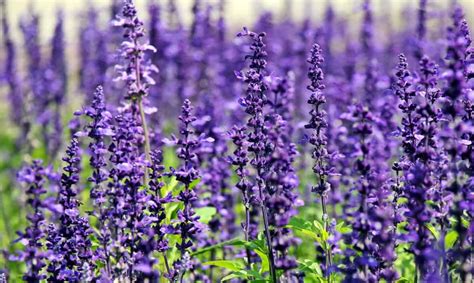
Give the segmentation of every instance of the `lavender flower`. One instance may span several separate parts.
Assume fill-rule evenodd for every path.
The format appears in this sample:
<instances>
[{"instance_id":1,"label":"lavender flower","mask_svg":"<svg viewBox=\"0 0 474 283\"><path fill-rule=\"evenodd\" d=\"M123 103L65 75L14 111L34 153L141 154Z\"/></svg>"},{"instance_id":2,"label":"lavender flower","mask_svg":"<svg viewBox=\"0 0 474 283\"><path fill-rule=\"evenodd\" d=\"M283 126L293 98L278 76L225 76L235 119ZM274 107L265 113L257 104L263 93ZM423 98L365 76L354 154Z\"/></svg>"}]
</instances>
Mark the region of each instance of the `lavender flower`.
<instances>
[{"instance_id":1,"label":"lavender flower","mask_svg":"<svg viewBox=\"0 0 474 283\"><path fill-rule=\"evenodd\" d=\"M147 62L144 61L144 56L147 51L155 52L156 50L152 45L140 43L141 38L144 36L144 30L143 23L137 16L136 8L131 0L125 0L122 12L122 17L117 19L114 23L117 26L121 26L124 30L124 36L125 40L121 46L121 56L127 61L127 65L117 65L116 68L119 74L118 80L122 80L125 81L128 87L128 92L125 98L134 100L147 95L147 90L149 85L153 85L154 81L151 77L152 74L157 71L156 67Z\"/></svg>"},{"instance_id":2,"label":"lavender flower","mask_svg":"<svg viewBox=\"0 0 474 283\"><path fill-rule=\"evenodd\" d=\"M179 117L180 123L180 138L175 138L174 143L178 145L177 155L182 161L181 167L177 169L171 168L171 173L179 182L183 184L184 188L176 198L183 203L183 209L178 212L178 219L173 228L174 232L180 235L181 241L176 244L181 256L174 264L176 272L175 276L182 278L189 267L191 260L189 257L190 248L193 247L193 242L198 234L202 232L204 227L198 222L199 218L195 213L192 204L198 199L195 190L191 186L200 176L197 166L197 158L196 151L200 145L200 140L194 136L194 130L191 125L198 119L192 113L193 109L189 100L185 100L182 109L182 113Z\"/></svg>"},{"instance_id":3,"label":"lavender flower","mask_svg":"<svg viewBox=\"0 0 474 283\"><path fill-rule=\"evenodd\" d=\"M267 174L269 173L268 169L267 160L272 151L272 147L267 139L268 130L265 124L265 119L264 109L267 99L266 93L267 87L263 80L266 64L265 58L267 54L265 50L265 45L264 41L265 33L258 34L250 31L245 28L237 36L248 36L252 41L250 48L251 53L244 58L250 61L249 68L245 73L239 73L238 78L244 81L248 85L245 96L239 100L240 104L245 107L245 111L250 117L247 122L247 128L253 130L247 134L248 150L254 155L250 162L257 172L255 178L255 186L258 193L257 200L259 202L264 224L266 241L269 253L269 268L271 275L273 281L277 282L275 267L275 263L269 226L267 206L267 196L269 188L266 183Z\"/></svg>"},{"instance_id":4,"label":"lavender flower","mask_svg":"<svg viewBox=\"0 0 474 283\"><path fill-rule=\"evenodd\" d=\"M163 254L163 256L167 273L164 276L171 279L173 277L167 257L166 252L170 247L167 238L166 240L165 225L166 213L164 205L173 201L174 201L171 192L164 196L162 190L164 184L162 180L163 172L165 168L162 164L163 159L161 151L157 150L151 151L151 158L152 162L149 167L151 172L150 177L149 188L151 196L147 209L151 214L151 221L152 221L147 233L148 238L143 240L141 244L141 250L142 250L149 254L155 251ZM148 277L151 280L158 278L159 274L155 271L152 270L156 260L148 260L152 257L150 254L147 258L145 256L139 264L147 269Z\"/></svg>"},{"instance_id":5,"label":"lavender flower","mask_svg":"<svg viewBox=\"0 0 474 283\"><path fill-rule=\"evenodd\" d=\"M89 144L90 156L89 164L93 170L92 174L87 180L93 184L90 193L90 197L94 203L95 211L94 215L99 220L98 224L100 231L97 236L101 246L95 250L95 257L105 263L107 273L109 276L111 272L110 259L110 249L108 248L111 235L111 229L104 225L108 220L109 215L105 213L106 209L104 207L108 202L106 190L103 184L108 179L109 175L107 167L107 155L106 138L113 135L111 123L112 117L111 113L107 111L104 98L103 88L99 85L94 93L94 98L90 106L86 108L81 112L77 113L87 116L91 119L90 123L85 127L85 133L91 140Z\"/></svg>"},{"instance_id":6,"label":"lavender flower","mask_svg":"<svg viewBox=\"0 0 474 283\"><path fill-rule=\"evenodd\" d=\"M242 127L234 126L229 134L235 146L235 150L233 152L233 156L228 157L232 165L236 166L235 172L238 177L238 181L236 187L242 194L242 199L245 210L245 220L241 225L243 229L245 242L250 240L251 231L250 214L251 208L255 201L255 199L252 185L249 180L249 172L247 168L249 162L248 151L248 143L246 139L246 128ZM250 250L246 248L247 266L250 269L250 263L252 262Z\"/></svg>"},{"instance_id":7,"label":"lavender flower","mask_svg":"<svg viewBox=\"0 0 474 283\"><path fill-rule=\"evenodd\" d=\"M58 218L60 223L58 228L54 223L49 225L46 245L52 254L47 269L49 273L48 280L77 282L81 280L90 280L91 278L94 265L90 260L92 255L91 243L89 236L92 232L87 218L79 216L79 208L80 203L77 198L78 192L76 185L79 181L79 168L80 158L77 138L73 138L66 151L66 156L62 159L66 164L63 169L61 177L61 183L58 198L58 202L62 207L62 211Z\"/></svg>"},{"instance_id":8,"label":"lavender flower","mask_svg":"<svg viewBox=\"0 0 474 283\"><path fill-rule=\"evenodd\" d=\"M148 102L143 100L147 94L149 85L153 85L155 83L151 76L153 73L158 72L158 69L148 61L144 61L144 56L147 51L155 52L156 50L153 46L139 42L144 35L143 22L137 16L137 12L132 0L125 0L122 12L122 17L117 19L114 23L124 29L124 36L125 40L121 45L121 56L127 62L123 65L117 65L116 68L120 74L117 80L124 80L127 86L127 94L124 98L132 100L133 107L138 108L141 124L143 129L144 145L144 150L147 161L151 163L150 151L151 153L150 142L150 137L145 114L152 113L154 109L146 107ZM147 183L148 172L145 169L144 179L144 183Z\"/></svg>"},{"instance_id":9,"label":"lavender flower","mask_svg":"<svg viewBox=\"0 0 474 283\"><path fill-rule=\"evenodd\" d=\"M311 118L308 124L304 127L312 130L309 142L314 148L311 155L314 160L313 172L316 175L318 184L312 187L312 192L316 193L321 200L321 206L323 211L322 218L324 225L324 229L328 231L330 222L327 209L327 199L330 188L329 177L335 174L335 169L331 164L334 155L328 152L328 140L326 133L328 125L327 120L327 114L325 110L320 108L327 102L323 92L325 85L323 84L324 76L321 66L324 61L321 49L318 44L314 44L310 52L310 56L307 60L310 65L308 76L310 83L306 88L312 92L308 102L312 107L310 114ZM324 270L328 277L332 263L332 250L331 249L324 251L326 257L324 261Z\"/></svg>"},{"instance_id":10,"label":"lavender flower","mask_svg":"<svg viewBox=\"0 0 474 283\"><path fill-rule=\"evenodd\" d=\"M373 17L371 4L371 0L364 0L363 5L363 10L364 12L361 32L360 34L362 49L367 58L371 58L373 51L374 53L373 38L374 29L373 24Z\"/></svg>"},{"instance_id":11,"label":"lavender flower","mask_svg":"<svg viewBox=\"0 0 474 283\"><path fill-rule=\"evenodd\" d=\"M402 128L399 130L402 138L402 144L404 151L408 158L413 161L415 151L416 149L416 138L415 136L417 124L419 119L415 112L416 108L416 104L412 101L416 94L413 85L410 71L408 69L408 65L406 57L401 53L399 56L399 62L396 73L397 80L392 87L395 93L401 101L398 106L404 115L401 121Z\"/></svg>"},{"instance_id":12,"label":"lavender flower","mask_svg":"<svg viewBox=\"0 0 474 283\"><path fill-rule=\"evenodd\" d=\"M21 278L27 282L38 282L47 278L43 269L46 265L49 254L44 249L44 239L46 235L46 229L45 210L48 206L45 201L44 196L47 192L44 186L46 181L47 173L40 160L34 160L32 165L24 168L18 174L18 180L28 186L26 193L28 197L27 202L32 211L27 217L29 223L24 233L19 231L19 241L25 242L26 249L13 258L14 260L23 261L27 264L27 271Z\"/></svg>"}]
</instances>

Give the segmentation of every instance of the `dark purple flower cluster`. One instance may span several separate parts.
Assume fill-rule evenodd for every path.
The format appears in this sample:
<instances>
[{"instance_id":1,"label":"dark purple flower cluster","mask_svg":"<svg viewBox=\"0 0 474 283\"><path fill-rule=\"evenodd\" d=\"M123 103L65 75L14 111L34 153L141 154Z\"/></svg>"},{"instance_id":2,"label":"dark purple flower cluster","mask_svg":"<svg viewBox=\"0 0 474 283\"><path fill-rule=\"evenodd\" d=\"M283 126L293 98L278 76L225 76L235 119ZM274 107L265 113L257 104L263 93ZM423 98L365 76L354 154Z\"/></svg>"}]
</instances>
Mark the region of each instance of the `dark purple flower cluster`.
<instances>
[{"instance_id":1,"label":"dark purple flower cluster","mask_svg":"<svg viewBox=\"0 0 474 283\"><path fill-rule=\"evenodd\" d=\"M49 254L43 250L44 245L43 240L46 234L45 210L48 206L44 196L47 192L44 186L46 181L47 175L46 169L43 166L41 161L35 160L32 165L24 168L18 175L19 181L27 186L26 193L28 197L27 202L32 211L26 216L29 223L24 232L19 233L19 240L25 242L25 249L12 259L14 260L23 261L27 264L27 272L23 275L22 279L27 282L38 282L47 278L42 271L47 264L46 260Z\"/></svg>"},{"instance_id":2,"label":"dark purple flower cluster","mask_svg":"<svg viewBox=\"0 0 474 283\"><path fill-rule=\"evenodd\" d=\"M47 280L56 281L63 281L78 282L82 280L90 280L92 277L93 264L90 260L92 255L91 244L89 236L92 232L87 218L79 215L79 204L78 196L79 192L77 186L79 181L80 163L79 143L77 139L73 138L66 151L66 156L62 159L66 164L63 169L57 201L61 206L61 211L58 216L57 214L59 225L51 224L48 227L48 231L46 239L46 245L48 249L52 253L48 259L49 261L47 268L49 275Z\"/></svg>"}]
</instances>

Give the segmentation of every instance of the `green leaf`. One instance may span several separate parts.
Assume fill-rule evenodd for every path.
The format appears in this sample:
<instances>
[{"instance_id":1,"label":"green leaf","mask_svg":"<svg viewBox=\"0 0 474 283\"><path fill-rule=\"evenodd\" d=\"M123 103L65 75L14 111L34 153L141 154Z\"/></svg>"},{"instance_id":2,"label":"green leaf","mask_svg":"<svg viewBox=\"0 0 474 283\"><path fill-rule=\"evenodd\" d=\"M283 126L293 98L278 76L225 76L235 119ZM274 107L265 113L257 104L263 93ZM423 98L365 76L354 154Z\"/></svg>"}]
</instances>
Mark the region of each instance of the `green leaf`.
<instances>
[{"instance_id":1,"label":"green leaf","mask_svg":"<svg viewBox=\"0 0 474 283\"><path fill-rule=\"evenodd\" d=\"M165 204L165 206L164 204L167 221L168 223L173 219L175 218L180 207L182 207L182 203L176 202L173 203Z\"/></svg>"},{"instance_id":2,"label":"green leaf","mask_svg":"<svg viewBox=\"0 0 474 283\"><path fill-rule=\"evenodd\" d=\"M301 218L295 217L294 217L290 220L289 225L298 229L301 229L312 230L312 226L313 226L310 222L305 220Z\"/></svg>"},{"instance_id":3,"label":"green leaf","mask_svg":"<svg viewBox=\"0 0 474 283\"><path fill-rule=\"evenodd\" d=\"M194 188L200 183L201 179L199 178L195 180L190 183L189 188L192 189Z\"/></svg>"},{"instance_id":4,"label":"green leaf","mask_svg":"<svg viewBox=\"0 0 474 283\"><path fill-rule=\"evenodd\" d=\"M470 221L468 219L464 218L461 219L462 225L466 228L468 228L470 225Z\"/></svg>"},{"instance_id":5,"label":"green leaf","mask_svg":"<svg viewBox=\"0 0 474 283\"><path fill-rule=\"evenodd\" d=\"M201 207L195 209L196 214L200 217L199 221L202 223L206 224L209 223L209 222L216 213L216 208L214 207Z\"/></svg>"},{"instance_id":6,"label":"green leaf","mask_svg":"<svg viewBox=\"0 0 474 283\"><path fill-rule=\"evenodd\" d=\"M451 230L453 231L448 232L446 236L445 237L445 248L447 249L451 249L454 245L459 236L459 235L456 230Z\"/></svg>"},{"instance_id":7,"label":"green leaf","mask_svg":"<svg viewBox=\"0 0 474 283\"><path fill-rule=\"evenodd\" d=\"M319 242L321 241L321 238L313 231L314 229L314 225L310 223L310 222L300 218L295 217L290 220L289 225L286 226L289 228L298 231L307 236Z\"/></svg>"},{"instance_id":8,"label":"green leaf","mask_svg":"<svg viewBox=\"0 0 474 283\"><path fill-rule=\"evenodd\" d=\"M211 265L220 267L233 271L240 271L245 269L245 263L241 260L215 260L217 261L212 261L204 262L203 265Z\"/></svg>"},{"instance_id":9,"label":"green leaf","mask_svg":"<svg viewBox=\"0 0 474 283\"><path fill-rule=\"evenodd\" d=\"M220 282L228 281L229 280L238 278L245 279L249 280L248 279L252 278L254 279L249 282L269 282L269 280L266 280L262 275L257 272L253 270L239 270L241 271L236 271L222 278Z\"/></svg>"},{"instance_id":10,"label":"green leaf","mask_svg":"<svg viewBox=\"0 0 474 283\"><path fill-rule=\"evenodd\" d=\"M299 266L299 270L306 273L311 273L323 276L320 266L320 264L313 260L305 259L301 261L298 261Z\"/></svg>"},{"instance_id":11,"label":"green leaf","mask_svg":"<svg viewBox=\"0 0 474 283\"><path fill-rule=\"evenodd\" d=\"M233 279L242 278L246 279L246 277L241 274L236 273L232 273L226 276L221 279L221 282L223 282Z\"/></svg>"},{"instance_id":12,"label":"green leaf","mask_svg":"<svg viewBox=\"0 0 474 283\"><path fill-rule=\"evenodd\" d=\"M177 187L179 183L176 179L177 178L173 176L173 178L172 176L167 184L166 183L162 190L164 195L166 195L170 192L171 192Z\"/></svg>"},{"instance_id":13,"label":"green leaf","mask_svg":"<svg viewBox=\"0 0 474 283\"><path fill-rule=\"evenodd\" d=\"M193 256L201 254L220 248L227 246L244 246L249 243L246 242L246 241L236 238L231 240L219 243L215 245L203 248L192 253L191 255Z\"/></svg>"},{"instance_id":14,"label":"green leaf","mask_svg":"<svg viewBox=\"0 0 474 283\"><path fill-rule=\"evenodd\" d=\"M256 249L254 250L260 258L261 260L261 266L260 273L263 273L269 271L269 260L267 254L259 249Z\"/></svg>"},{"instance_id":15,"label":"green leaf","mask_svg":"<svg viewBox=\"0 0 474 283\"><path fill-rule=\"evenodd\" d=\"M343 234L350 233L352 230L350 226L346 225L344 221L339 222L336 226L336 231L337 231Z\"/></svg>"},{"instance_id":16,"label":"green leaf","mask_svg":"<svg viewBox=\"0 0 474 283\"><path fill-rule=\"evenodd\" d=\"M425 226L432 234L435 238L437 241L439 238L439 234L437 230L436 232L436 228L430 223L426 223Z\"/></svg>"}]
</instances>

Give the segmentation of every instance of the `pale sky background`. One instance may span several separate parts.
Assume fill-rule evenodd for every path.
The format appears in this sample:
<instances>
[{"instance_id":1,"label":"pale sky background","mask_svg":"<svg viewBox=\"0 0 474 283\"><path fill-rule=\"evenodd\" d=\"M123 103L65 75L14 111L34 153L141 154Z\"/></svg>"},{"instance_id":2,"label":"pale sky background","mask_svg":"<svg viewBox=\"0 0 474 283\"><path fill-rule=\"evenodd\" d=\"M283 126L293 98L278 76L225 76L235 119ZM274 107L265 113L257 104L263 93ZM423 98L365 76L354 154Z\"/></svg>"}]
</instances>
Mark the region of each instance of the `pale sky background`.
<instances>
[{"instance_id":1,"label":"pale sky background","mask_svg":"<svg viewBox=\"0 0 474 283\"><path fill-rule=\"evenodd\" d=\"M268 9L275 12L277 16L282 17L287 12L284 8L286 2L291 3L292 7L291 16L295 19L300 19L306 15L310 15L314 22L319 22L328 0L226 0L226 17L231 26L237 29L245 25L249 26L260 9ZM67 29L77 31L79 23L76 19L78 15L87 6L88 1L98 7L102 7L101 11L105 12L103 16L104 20L108 17L108 6L111 0L7 0L8 17L12 22L17 23L21 15L25 15L32 7L42 15L42 27L41 32L47 39L52 32L55 18L55 11L60 7L64 9ZM377 12L376 17L383 17L383 13L390 11L394 14L395 26L404 21L400 17L400 10L408 4L412 5L415 9L418 5L419 0L372 0L374 7ZM348 16L355 20L359 19L361 12L361 4L362 0L331 0L337 13ZM474 19L474 0L458 0L464 8L467 20L472 28ZM185 21L190 21L191 6L194 0L176 0ZM429 9L435 10L444 9L451 2L456 0L428 0ZM146 18L146 4L151 1L155 1L165 4L168 0L135 0L139 10L143 17ZM68 35L72 38L74 33L69 32ZM206 0L211 3L218 0Z\"/></svg>"},{"instance_id":2,"label":"pale sky background","mask_svg":"<svg viewBox=\"0 0 474 283\"><path fill-rule=\"evenodd\" d=\"M258 14L265 10L273 11L277 19L290 16L297 21L309 15L313 22L318 23L322 21L322 17L328 1L331 2L337 14L350 21L350 26L357 36L360 29L360 21L362 14L362 0L225 0L226 6L226 20L231 33L227 36L232 36L244 26L251 26ZM73 50L77 45L77 33L81 24L80 17L89 2L99 9L103 27L110 19L110 12L109 7L112 0L7 0L7 15L17 44L21 45L23 41L18 25L20 18L28 14L31 10L36 11L41 15L40 38L44 49L48 47L54 28L56 13L59 8L63 9L65 16L65 23L68 60L73 64L77 59L77 50ZM416 18L402 19L402 9L408 5L412 6L411 11L416 12L419 0L372 0L375 12L375 24L386 25L381 28L386 28L387 23L383 21L388 12L392 14L393 26L400 26L408 21L415 22ZM194 0L175 0L184 21L188 23L192 20L191 13L191 7ZM474 26L474 0L457 0L463 7L472 31ZM443 11L448 14L447 6L455 0L428 0L428 11ZM169 0L135 0L140 17L146 20L147 16L147 4L153 1L165 5ZM439 23L439 19L432 18L427 21L432 24ZM204 3L217 3L219 0L200 0ZM291 2L291 13L284 7ZM451 24L450 20L445 24ZM417 27L413 26L413 30Z\"/></svg>"}]
</instances>

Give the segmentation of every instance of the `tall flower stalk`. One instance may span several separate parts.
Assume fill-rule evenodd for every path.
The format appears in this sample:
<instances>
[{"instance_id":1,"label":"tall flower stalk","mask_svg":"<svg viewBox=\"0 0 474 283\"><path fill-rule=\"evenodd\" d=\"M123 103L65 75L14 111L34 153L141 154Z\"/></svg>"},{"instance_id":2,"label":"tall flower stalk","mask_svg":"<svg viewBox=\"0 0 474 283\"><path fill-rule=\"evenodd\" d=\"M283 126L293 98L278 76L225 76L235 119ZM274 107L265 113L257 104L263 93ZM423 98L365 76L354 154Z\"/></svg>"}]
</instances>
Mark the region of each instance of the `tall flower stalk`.
<instances>
[{"instance_id":1,"label":"tall flower stalk","mask_svg":"<svg viewBox=\"0 0 474 283\"><path fill-rule=\"evenodd\" d=\"M237 182L236 187L242 194L242 198L245 211L245 218L242 226L244 233L245 242L250 240L250 212L252 204L254 200L251 183L248 179L249 175L247 167L249 161L248 152L248 144L246 138L246 128L244 127L234 126L229 134L235 146L235 150L233 151L233 155L229 158L232 165L236 166L235 172L239 179L238 184ZM247 268L250 269L251 259L250 249L246 248Z\"/></svg>"},{"instance_id":2,"label":"tall flower stalk","mask_svg":"<svg viewBox=\"0 0 474 283\"><path fill-rule=\"evenodd\" d=\"M174 262L174 270L171 280L180 280L181 283L186 272L192 268L194 259L190 255L191 248L195 246L194 242L199 234L203 231L203 226L199 221L199 217L194 210L193 205L198 198L193 185L200 176L199 165L197 153L200 146L213 140L202 137L196 137L193 125L198 118L192 114L193 108L190 101L186 99L183 104L182 108L182 112L179 117L180 123L179 129L180 137L178 138L174 137L172 142L178 146L177 153L178 158L182 161L180 167L176 169L172 168L170 175L174 176L184 187L176 198L183 203L183 208L178 211L178 219L176 219L170 228L172 233L180 235L180 241L175 245L180 253L180 257Z\"/></svg>"},{"instance_id":3,"label":"tall flower stalk","mask_svg":"<svg viewBox=\"0 0 474 283\"><path fill-rule=\"evenodd\" d=\"M151 164L150 150L151 152L149 132L145 115L146 110L144 100L148 93L148 87L156 82L150 77L154 73L158 71L156 67L149 62L144 60L144 56L147 51L156 52L156 50L152 45L146 44L140 42L145 33L142 21L138 18L135 6L132 0L125 0L122 10L122 17L115 21L115 26L121 26L124 30L124 36L125 40L121 46L121 55L128 63L122 66L118 65L116 68L120 74L117 79L125 81L128 88L126 98L132 100L133 104L138 107L144 138L144 150L147 161ZM148 171L145 169L144 180L144 184L148 183Z\"/></svg>"},{"instance_id":4,"label":"tall flower stalk","mask_svg":"<svg viewBox=\"0 0 474 283\"><path fill-rule=\"evenodd\" d=\"M27 186L26 194L27 196L27 202L32 211L27 215L28 225L25 232L19 232L19 241L24 241L26 244L26 249L12 258L13 260L24 261L27 266L27 272L23 275L22 279L27 282L39 282L47 277L44 271L47 264L47 258L49 255L45 250L44 239L46 235L46 228L45 209L49 206L44 197L47 192L45 185L48 170L44 168L40 160L34 160L31 165L24 168L18 174L18 180Z\"/></svg>"},{"instance_id":5,"label":"tall flower stalk","mask_svg":"<svg viewBox=\"0 0 474 283\"><path fill-rule=\"evenodd\" d=\"M309 123L304 127L311 130L311 135L308 142L314 147L311 155L314 160L313 171L316 175L318 184L312 187L312 192L316 193L320 199L322 210L322 222L326 231L328 231L330 222L327 205L327 197L330 190L330 185L328 178L335 173L335 169L331 164L331 156L328 152L328 140L326 133L328 125L327 120L327 112L321 107L326 103L326 99L323 93L325 86L323 83L324 78L324 74L321 67L324 60L322 56L322 50L318 44L314 44L311 50L310 55L307 61L310 65L308 76L310 83L307 88L311 93L308 103L312 108L309 114L311 117ZM330 268L332 265L332 251L329 247L325 252L324 270L326 278L330 278Z\"/></svg>"},{"instance_id":6,"label":"tall flower stalk","mask_svg":"<svg viewBox=\"0 0 474 283\"><path fill-rule=\"evenodd\" d=\"M267 87L263 80L265 73L265 68L267 63L265 59L267 55L264 41L265 33L254 33L245 28L238 35L239 37L248 36L252 41L250 48L251 53L244 58L250 61L249 68L245 73L240 72L237 76L247 84L246 95L240 99L240 103L245 107L245 111L250 117L247 122L247 128L251 131L247 133L248 150L254 155L250 162L256 171L255 182L255 186L257 189L258 196L257 196L263 219L264 229L264 233L268 249L269 265L270 275L274 283L278 282L275 267L275 263L269 224L268 218L267 201L268 188L266 182L266 178L268 174L267 158L271 154L272 150L267 137L268 133L268 129L265 125L265 116L264 109L267 99L266 93Z\"/></svg>"}]
</instances>

